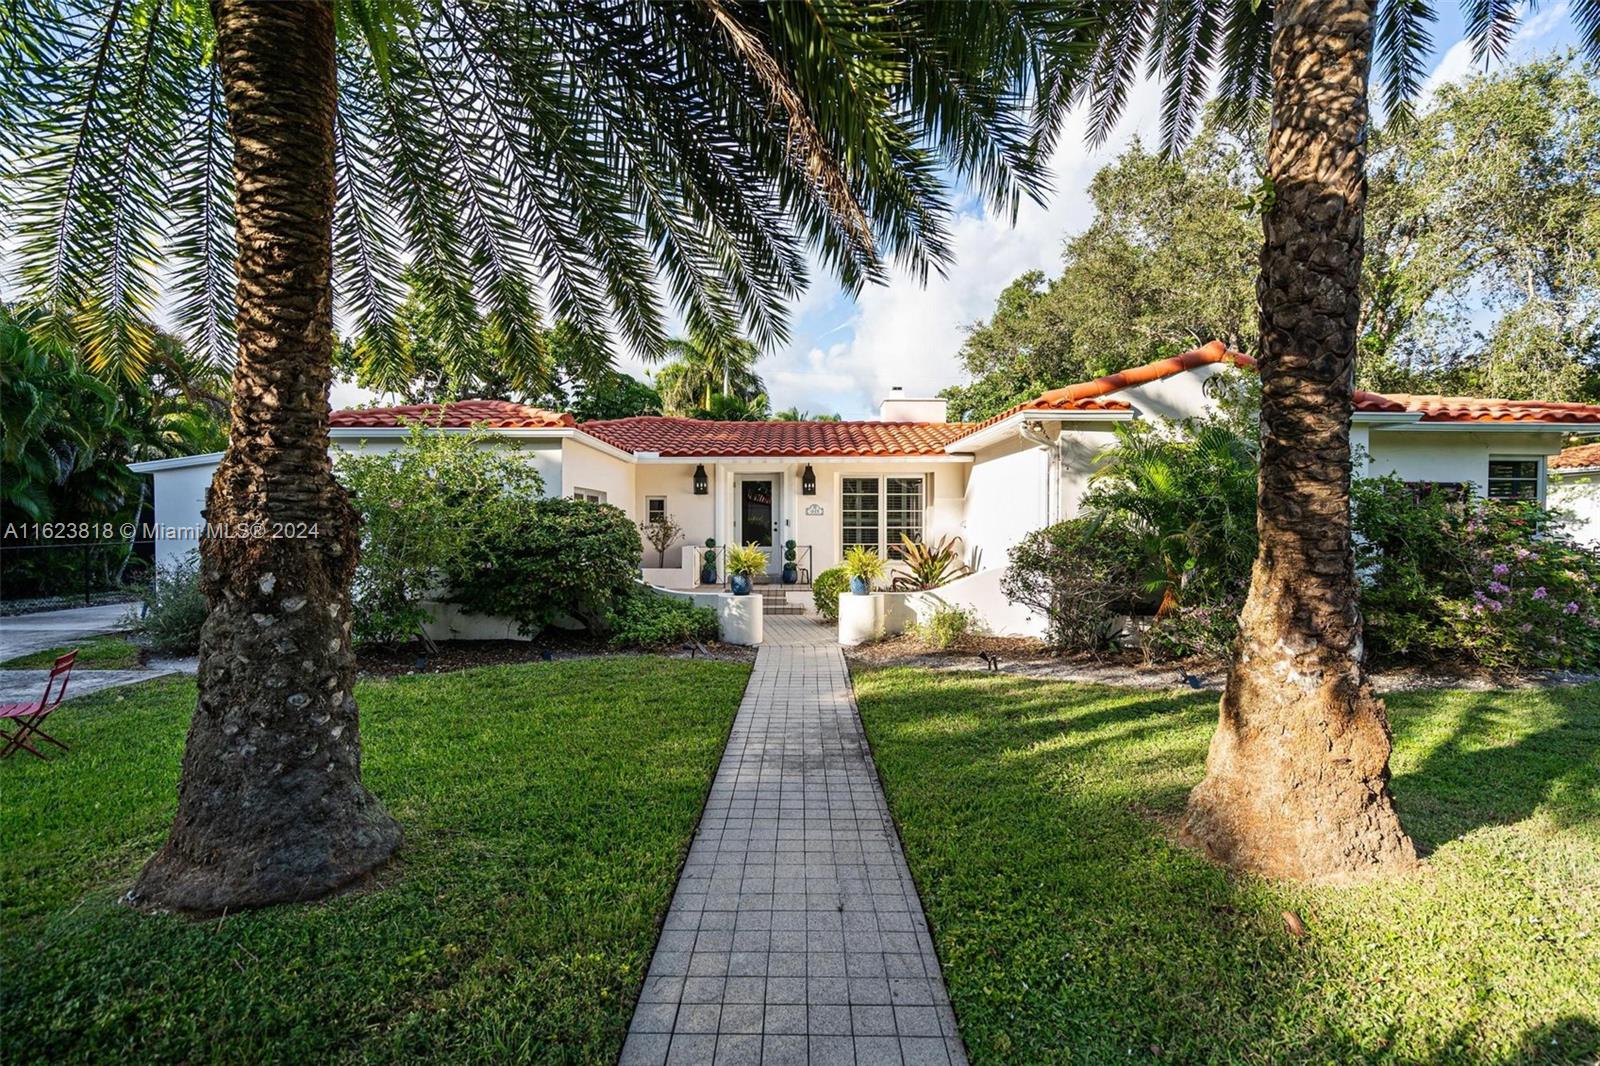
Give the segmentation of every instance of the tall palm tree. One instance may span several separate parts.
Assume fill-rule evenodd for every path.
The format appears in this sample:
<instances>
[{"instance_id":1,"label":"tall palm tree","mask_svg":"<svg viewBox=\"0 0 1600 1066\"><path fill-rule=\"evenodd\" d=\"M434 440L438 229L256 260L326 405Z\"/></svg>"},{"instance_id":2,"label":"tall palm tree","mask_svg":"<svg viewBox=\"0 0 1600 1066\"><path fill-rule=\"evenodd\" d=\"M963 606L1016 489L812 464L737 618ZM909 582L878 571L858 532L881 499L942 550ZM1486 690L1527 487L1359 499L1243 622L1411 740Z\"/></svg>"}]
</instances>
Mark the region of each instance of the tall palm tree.
<instances>
[{"instance_id":1,"label":"tall palm tree","mask_svg":"<svg viewBox=\"0 0 1600 1066\"><path fill-rule=\"evenodd\" d=\"M1415 863L1415 847L1402 829L1388 789L1390 738L1385 709L1364 672L1350 529L1350 423L1362 252L1370 68L1375 56L1389 113L1402 120L1422 76L1433 11L1419 0L1239 0L1223 4L1130 0L1090 12L1075 54L1055 74L1045 92L1090 105L1092 136L1109 132L1148 56L1165 81L1162 118L1169 145L1189 132L1214 72L1226 112L1248 121L1269 101L1272 121L1261 197L1265 238L1259 275L1261 423L1257 557L1204 779L1190 796L1182 836L1235 868L1283 877L1339 881L1410 869ZM1481 56L1504 53L1518 16L1519 4L1467 0L1467 28ZM1585 0L1570 7L1593 51L1600 52L1600 1Z\"/></svg>"},{"instance_id":2,"label":"tall palm tree","mask_svg":"<svg viewBox=\"0 0 1600 1066\"><path fill-rule=\"evenodd\" d=\"M570 322L598 363L620 343L652 356L665 350L663 293L696 336L750 336L764 348L785 338L785 304L804 288L813 258L851 290L884 277L891 261L920 276L950 261L948 173L962 177L1003 214L1044 190L1043 151L1061 118L1038 90L1070 44L1063 5L904 3L870 0L752 5L713 0L661 5L622 0L442 0L251 3L246 0L13 0L0 24L0 144L5 223L22 234L20 276L31 296L75 323L96 365L137 373L152 351L146 323L161 263L171 263L178 319L193 345L234 370L230 444L213 480L206 514L217 531L202 542L202 580L211 606L172 833L133 888L135 899L200 913L325 895L383 863L400 843L400 828L362 784L348 593L358 545L353 510L330 472L327 429L334 295L365 360L395 360L396 280L406 262L445 324L467 340L480 308L512 354L538 347L540 318Z\"/></svg>"},{"instance_id":3,"label":"tall palm tree","mask_svg":"<svg viewBox=\"0 0 1600 1066\"><path fill-rule=\"evenodd\" d=\"M709 410L718 398L748 401L765 392L765 385L753 367L760 354L753 343L743 338L720 340L697 338L675 338L667 342L664 354L675 356L656 373L656 385L661 394L665 413L685 417L695 417L697 413Z\"/></svg>"},{"instance_id":4,"label":"tall palm tree","mask_svg":"<svg viewBox=\"0 0 1600 1066\"><path fill-rule=\"evenodd\" d=\"M693 389L696 394L694 404L700 408L709 410L714 395L748 398L762 390L760 379L753 370L761 351L752 341L742 337L715 336L701 332L669 340L662 354L683 367L671 376L683 390Z\"/></svg>"}]
</instances>

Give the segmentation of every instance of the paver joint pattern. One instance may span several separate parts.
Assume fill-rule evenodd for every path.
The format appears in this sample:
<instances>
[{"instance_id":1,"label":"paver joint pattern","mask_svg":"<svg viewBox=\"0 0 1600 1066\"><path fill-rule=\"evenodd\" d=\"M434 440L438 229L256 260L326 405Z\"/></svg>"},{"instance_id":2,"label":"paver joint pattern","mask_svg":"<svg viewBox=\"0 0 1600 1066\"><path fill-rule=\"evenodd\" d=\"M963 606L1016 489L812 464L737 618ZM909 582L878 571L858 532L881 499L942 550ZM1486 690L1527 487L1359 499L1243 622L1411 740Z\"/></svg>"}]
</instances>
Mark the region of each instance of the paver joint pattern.
<instances>
[{"instance_id":1,"label":"paver joint pattern","mask_svg":"<svg viewBox=\"0 0 1600 1066\"><path fill-rule=\"evenodd\" d=\"M828 631L807 619L771 618L662 932L621 1057L622 1066L677 1064L855 1064L863 1066L967 1063L927 924L873 766L841 653Z\"/></svg>"}]
</instances>

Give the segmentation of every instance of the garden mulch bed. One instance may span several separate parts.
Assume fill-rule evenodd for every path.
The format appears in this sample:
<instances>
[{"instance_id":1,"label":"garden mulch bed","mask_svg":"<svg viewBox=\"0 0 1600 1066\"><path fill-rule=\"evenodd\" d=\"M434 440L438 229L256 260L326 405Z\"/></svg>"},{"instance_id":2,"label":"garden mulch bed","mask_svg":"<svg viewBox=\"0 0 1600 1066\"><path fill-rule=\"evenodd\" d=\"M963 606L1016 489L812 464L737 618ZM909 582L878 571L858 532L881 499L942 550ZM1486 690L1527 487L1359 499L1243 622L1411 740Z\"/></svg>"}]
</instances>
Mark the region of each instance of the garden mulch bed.
<instances>
[{"instance_id":1,"label":"garden mulch bed","mask_svg":"<svg viewBox=\"0 0 1600 1066\"><path fill-rule=\"evenodd\" d=\"M1054 654L1040 642L1026 638L970 636L948 651L930 647L908 635L902 635L844 650L851 664L869 667L913 666L939 670L969 670L990 671L1046 679L1149 689L1188 688L1221 692L1226 673L1226 662L1197 660L1150 664L1135 652L1106 653L1098 656ZM1600 675L1554 670L1503 671L1430 665L1387 668L1373 672L1373 682L1380 692L1437 689L1511 689L1580 684L1600 680Z\"/></svg>"},{"instance_id":2,"label":"garden mulch bed","mask_svg":"<svg viewBox=\"0 0 1600 1066\"><path fill-rule=\"evenodd\" d=\"M383 648L363 648L358 651L357 666L359 676L390 677L432 673L444 673L478 667L550 660L648 654L676 658L705 658L727 661L753 662L756 649L714 642L697 645L673 645L655 649L616 648L581 631L550 630L531 641L501 640L437 642L436 651L430 652L419 643Z\"/></svg>"}]
</instances>

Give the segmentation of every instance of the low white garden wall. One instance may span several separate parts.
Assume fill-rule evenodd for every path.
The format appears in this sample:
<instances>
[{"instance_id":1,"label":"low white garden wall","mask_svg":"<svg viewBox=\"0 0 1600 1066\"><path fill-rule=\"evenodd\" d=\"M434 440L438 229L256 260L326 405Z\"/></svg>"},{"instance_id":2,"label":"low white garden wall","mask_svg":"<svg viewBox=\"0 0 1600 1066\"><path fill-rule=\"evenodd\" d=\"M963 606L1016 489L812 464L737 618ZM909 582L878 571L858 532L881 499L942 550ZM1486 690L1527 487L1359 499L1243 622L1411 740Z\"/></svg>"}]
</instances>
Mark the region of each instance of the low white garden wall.
<instances>
[{"instance_id":1,"label":"low white garden wall","mask_svg":"<svg viewBox=\"0 0 1600 1066\"><path fill-rule=\"evenodd\" d=\"M710 608L717 613L721 640L726 643L752 646L760 644L763 638L763 599L757 594L738 596L718 591L699 591L691 592L657 587L652 590L660 594L689 601L697 606Z\"/></svg>"},{"instance_id":2,"label":"low white garden wall","mask_svg":"<svg viewBox=\"0 0 1600 1066\"><path fill-rule=\"evenodd\" d=\"M670 563L676 558L678 565L662 567L646 567L640 570L645 583L658 588L685 590L697 588L700 584L699 580L701 557L701 549L691 545L683 545L666 552L666 561ZM645 551L647 556L654 556L654 550L646 546Z\"/></svg>"},{"instance_id":3,"label":"low white garden wall","mask_svg":"<svg viewBox=\"0 0 1600 1066\"><path fill-rule=\"evenodd\" d=\"M1046 618L1008 599L999 586L1004 570L997 568L978 572L934 590L913 592L881 592L860 596L845 591L840 595L839 640L842 645L851 646L903 632L914 622L926 620L940 606L955 606L970 610L977 618L982 631L990 635L1043 638L1047 632Z\"/></svg>"}]
</instances>

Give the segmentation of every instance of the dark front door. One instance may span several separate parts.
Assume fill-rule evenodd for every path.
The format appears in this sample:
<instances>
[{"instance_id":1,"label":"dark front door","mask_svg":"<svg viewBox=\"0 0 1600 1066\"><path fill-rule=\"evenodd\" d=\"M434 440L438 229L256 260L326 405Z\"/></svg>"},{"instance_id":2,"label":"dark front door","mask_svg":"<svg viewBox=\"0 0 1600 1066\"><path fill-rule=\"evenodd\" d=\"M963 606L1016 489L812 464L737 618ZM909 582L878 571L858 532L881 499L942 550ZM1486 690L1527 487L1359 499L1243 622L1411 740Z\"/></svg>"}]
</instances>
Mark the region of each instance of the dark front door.
<instances>
[{"instance_id":1,"label":"dark front door","mask_svg":"<svg viewBox=\"0 0 1600 1066\"><path fill-rule=\"evenodd\" d=\"M769 480L745 480L741 482L740 507L740 543L753 544L770 549L773 544L773 483Z\"/></svg>"}]
</instances>

